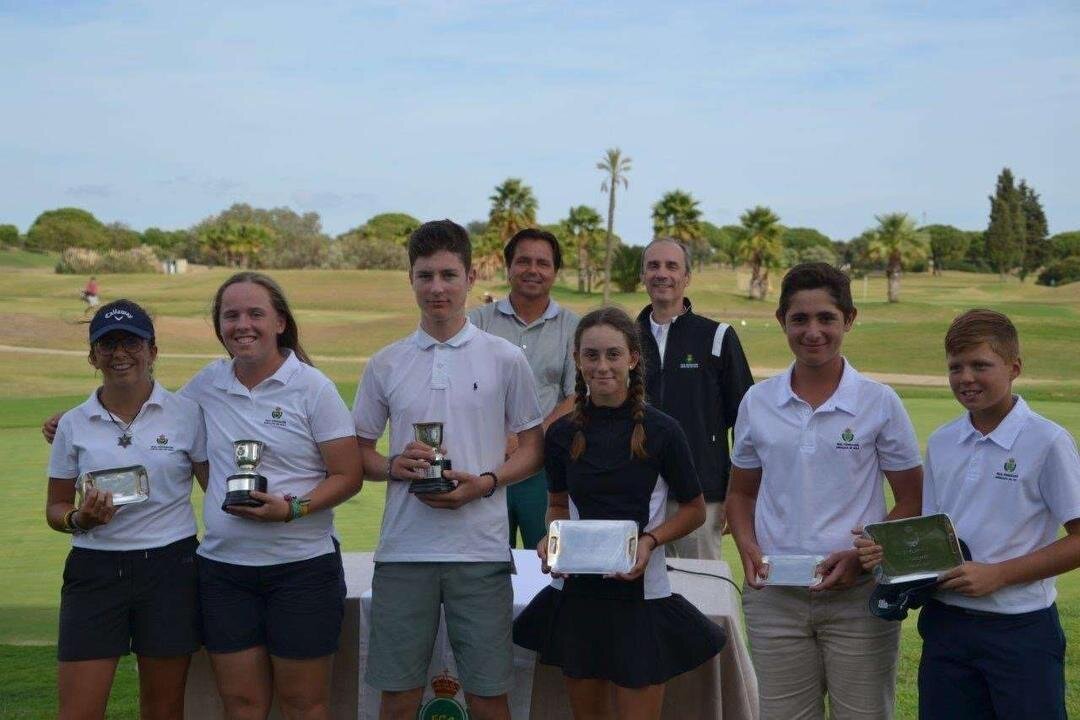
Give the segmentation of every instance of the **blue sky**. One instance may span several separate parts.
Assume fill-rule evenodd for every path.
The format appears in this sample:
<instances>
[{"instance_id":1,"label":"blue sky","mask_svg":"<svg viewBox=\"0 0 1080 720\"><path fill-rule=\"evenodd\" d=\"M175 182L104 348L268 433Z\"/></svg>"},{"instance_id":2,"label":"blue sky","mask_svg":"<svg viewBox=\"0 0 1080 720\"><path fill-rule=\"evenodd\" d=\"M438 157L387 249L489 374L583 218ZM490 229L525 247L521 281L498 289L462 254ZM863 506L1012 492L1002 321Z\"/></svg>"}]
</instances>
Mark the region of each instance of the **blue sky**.
<instances>
[{"instance_id":1,"label":"blue sky","mask_svg":"<svg viewBox=\"0 0 1080 720\"><path fill-rule=\"evenodd\" d=\"M699 199L707 220L731 224L751 205L769 204L788 226L813 226L843 240L874 224L874 214L895 211L971 229L984 227L996 174L1006 164L1040 191L1053 232L1080 227L1080 4L1060 3L680 2L257 2L0 2L0 220L26 228L42 210L72 204L134 227L185 227L236 202L318 211L331 234L353 227L377 212L405 210L423 219L450 217L463 222L486 217L491 189L506 177L523 177L539 198L541 222L555 222L574 204L606 208L595 164L607 147L618 146L633 159L629 189L620 196L615 230L633 244L648 240L650 206L667 190L683 188Z\"/></svg>"}]
</instances>

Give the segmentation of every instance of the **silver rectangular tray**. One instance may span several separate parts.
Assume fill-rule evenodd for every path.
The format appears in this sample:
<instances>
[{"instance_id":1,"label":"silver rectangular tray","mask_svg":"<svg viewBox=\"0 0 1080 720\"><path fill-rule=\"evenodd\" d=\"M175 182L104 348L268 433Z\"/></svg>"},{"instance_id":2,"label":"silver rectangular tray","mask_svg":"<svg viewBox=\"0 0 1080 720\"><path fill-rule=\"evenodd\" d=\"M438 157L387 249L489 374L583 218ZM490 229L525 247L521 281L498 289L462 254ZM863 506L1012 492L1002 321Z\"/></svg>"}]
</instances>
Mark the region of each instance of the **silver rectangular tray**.
<instances>
[{"instance_id":1,"label":"silver rectangular tray","mask_svg":"<svg viewBox=\"0 0 1080 720\"><path fill-rule=\"evenodd\" d=\"M604 575L627 572L633 567L637 552L638 527L636 522L627 520L555 520L550 525L548 539L548 563L553 571L568 574L600 574Z\"/></svg>"},{"instance_id":2,"label":"silver rectangular tray","mask_svg":"<svg viewBox=\"0 0 1080 720\"><path fill-rule=\"evenodd\" d=\"M80 506L88 490L92 488L112 493L113 505L118 506L142 502L148 499L150 490L148 474L143 465L90 471L81 475L76 482L76 506Z\"/></svg>"},{"instance_id":3,"label":"silver rectangular tray","mask_svg":"<svg viewBox=\"0 0 1080 720\"><path fill-rule=\"evenodd\" d=\"M821 569L820 565L825 560L825 556L819 555L774 555L763 555L762 561L767 567L765 576L759 576L758 581L766 585L801 587L814 587L822 581Z\"/></svg>"},{"instance_id":4,"label":"silver rectangular tray","mask_svg":"<svg viewBox=\"0 0 1080 720\"><path fill-rule=\"evenodd\" d=\"M950 517L946 514L931 515L870 524L865 527L866 534L883 549L883 561L874 571L879 583L888 584L935 578L946 571L963 563L963 555Z\"/></svg>"}]
</instances>

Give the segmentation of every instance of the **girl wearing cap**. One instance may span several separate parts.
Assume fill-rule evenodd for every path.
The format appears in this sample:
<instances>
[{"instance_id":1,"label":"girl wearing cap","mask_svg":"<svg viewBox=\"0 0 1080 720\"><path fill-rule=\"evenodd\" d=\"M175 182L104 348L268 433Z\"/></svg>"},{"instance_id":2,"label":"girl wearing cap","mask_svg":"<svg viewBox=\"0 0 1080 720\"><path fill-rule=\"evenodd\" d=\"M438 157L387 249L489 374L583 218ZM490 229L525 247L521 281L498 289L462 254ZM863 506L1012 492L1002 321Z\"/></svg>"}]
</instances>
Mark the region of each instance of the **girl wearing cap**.
<instances>
[{"instance_id":1,"label":"girl wearing cap","mask_svg":"<svg viewBox=\"0 0 1080 720\"><path fill-rule=\"evenodd\" d=\"M64 567L58 644L60 717L103 718L118 658L134 650L138 658L141 717L182 718L184 690L191 653L200 646L196 574L196 525L190 501L193 470L205 483L205 434L200 411L195 402L171 394L155 381L151 372L157 353L153 324L145 311L135 302L121 299L98 308L89 325L89 363L101 373L102 383L84 403L61 417L50 455L46 520L53 529L72 534L72 548ZM149 478L150 494L144 501L118 507L111 493L89 488L76 508L76 481L83 473L143 465Z\"/></svg>"},{"instance_id":2,"label":"girl wearing cap","mask_svg":"<svg viewBox=\"0 0 1080 720\"><path fill-rule=\"evenodd\" d=\"M344 609L345 585L340 553L334 535L332 508L357 493L362 485L362 466L353 421L333 382L312 366L299 341L299 330L280 286L266 275L243 271L229 278L217 291L212 305L215 333L231 358L211 362L179 392L202 406L207 429L210 476L204 507L205 534L199 550L199 579L204 638L228 717L266 718L275 692L286 717L328 718L331 660L337 649ZM255 440L264 443L257 471L268 479L268 493L251 492L261 507L223 506L229 475L237 472L234 441Z\"/></svg>"},{"instance_id":3,"label":"girl wearing cap","mask_svg":"<svg viewBox=\"0 0 1080 720\"><path fill-rule=\"evenodd\" d=\"M761 718L824 718L827 694L830 718L892 718L901 625L872 616L868 602L875 583L861 572L851 533L868 523L920 514L922 472L920 452L912 424L895 391L859 373L841 353L843 340L857 318L847 275L827 263L805 263L793 267L783 279L776 316L794 357L788 371L752 386L741 401L735 428L732 477L727 501L728 519L742 560L747 588L743 595L743 607L758 681ZM802 563L802 586L784 586L778 568L783 557L787 563ZM896 500L891 510L886 509L883 474ZM821 580L810 586L816 565Z\"/></svg>"}]
</instances>

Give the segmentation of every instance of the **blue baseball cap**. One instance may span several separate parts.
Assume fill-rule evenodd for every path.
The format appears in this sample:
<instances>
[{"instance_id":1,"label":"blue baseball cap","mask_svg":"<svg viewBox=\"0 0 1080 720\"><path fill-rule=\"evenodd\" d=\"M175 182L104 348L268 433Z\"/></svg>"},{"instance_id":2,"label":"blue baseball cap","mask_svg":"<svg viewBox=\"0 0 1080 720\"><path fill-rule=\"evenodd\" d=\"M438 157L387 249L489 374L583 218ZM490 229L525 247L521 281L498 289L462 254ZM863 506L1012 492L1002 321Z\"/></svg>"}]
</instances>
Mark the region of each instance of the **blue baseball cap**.
<instances>
[{"instance_id":1,"label":"blue baseball cap","mask_svg":"<svg viewBox=\"0 0 1080 720\"><path fill-rule=\"evenodd\" d=\"M91 344L107 333L118 330L127 332L147 340L155 336L153 324L147 313L135 303L125 300L118 300L104 306L94 315L89 327L89 340Z\"/></svg>"}]
</instances>

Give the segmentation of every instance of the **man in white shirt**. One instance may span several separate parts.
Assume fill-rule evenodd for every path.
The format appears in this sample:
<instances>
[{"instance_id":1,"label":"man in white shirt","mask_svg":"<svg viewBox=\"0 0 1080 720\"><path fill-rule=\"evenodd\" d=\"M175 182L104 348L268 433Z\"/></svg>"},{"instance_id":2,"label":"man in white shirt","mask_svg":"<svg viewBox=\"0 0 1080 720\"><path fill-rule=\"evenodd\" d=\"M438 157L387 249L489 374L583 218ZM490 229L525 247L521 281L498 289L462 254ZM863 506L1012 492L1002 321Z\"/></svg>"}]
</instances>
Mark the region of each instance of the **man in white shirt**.
<instances>
[{"instance_id":1,"label":"man in white shirt","mask_svg":"<svg viewBox=\"0 0 1080 720\"><path fill-rule=\"evenodd\" d=\"M414 718L427 681L427 670L442 607L471 718L509 719L507 696L512 674L512 608L505 487L536 472L542 464L542 417L529 364L519 348L504 340L476 329L465 316L464 305L475 278L468 235L459 225L447 220L424 223L409 240L410 279L422 317L417 332L383 349L371 359L360 381L353 412L368 480L389 482L373 581L372 628L366 682L382 691L382 718ZM409 482L422 479L434 458L433 449L413 440L413 422L444 422L443 448L455 467L443 474L457 485L447 494L410 494ZM388 420L390 424L390 458L384 458L375 448ZM518 449L504 462L506 436L517 433Z\"/></svg>"}]
</instances>

